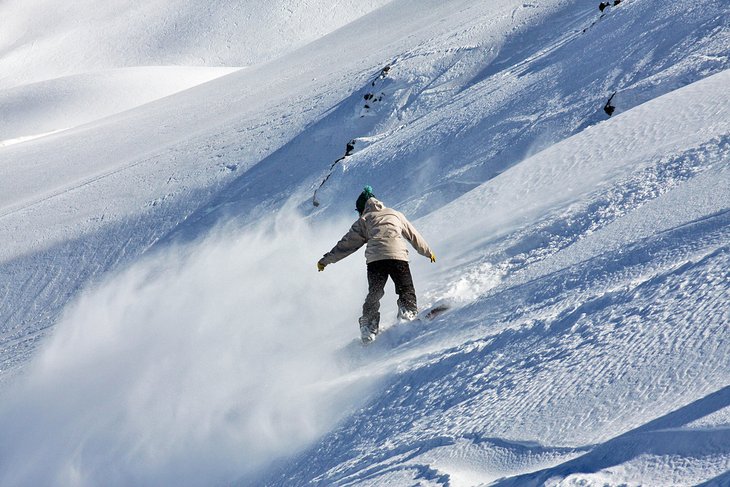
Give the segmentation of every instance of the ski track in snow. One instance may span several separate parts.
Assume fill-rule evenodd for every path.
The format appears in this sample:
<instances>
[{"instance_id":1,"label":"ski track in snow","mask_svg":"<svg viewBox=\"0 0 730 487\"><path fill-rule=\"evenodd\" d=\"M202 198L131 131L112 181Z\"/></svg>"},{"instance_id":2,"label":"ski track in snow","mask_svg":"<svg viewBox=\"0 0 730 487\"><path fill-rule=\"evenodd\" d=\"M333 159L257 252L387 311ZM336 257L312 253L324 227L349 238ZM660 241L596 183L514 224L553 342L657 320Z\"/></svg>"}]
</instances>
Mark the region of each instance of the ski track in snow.
<instances>
[{"instance_id":1,"label":"ski track in snow","mask_svg":"<svg viewBox=\"0 0 730 487\"><path fill-rule=\"evenodd\" d=\"M346 13L354 22L321 38L344 19L329 18L298 33L299 51L284 42L267 46L200 45L200 66L214 59L270 60L170 96L186 86L163 82L115 103L90 102L101 87L137 85L142 78L99 71L94 56L47 67L52 76L23 70L26 81L70 76L0 91L0 105L18 108L19 117L0 120L10 140L68 126L72 129L0 147L0 309L0 384L3 388L0 478L14 484L167 483L266 485L503 485L507 486L730 485L730 341L730 117L727 7L719 0L689 3L626 0L601 14L593 3L566 0L484 3L397 0L366 3ZM411 259L422 308L446 300L453 308L432 321L393 325L392 290L383 299L384 332L368 348L352 342L364 284L359 256L317 275L313 264L349 225L353 195L367 182L381 199L412 217L440 257L436 267ZM31 47L0 40L0 66L11 66L24 51L41 60L55 29ZM190 24L150 25L150 38L200 30L190 10ZM308 320L318 323L302 348L281 340ZM302 6L286 1L268 15L277 23ZM59 101L57 116L43 119L43 95ZM251 327L262 347L249 348L237 320ZM177 60L191 61L183 42L165 52ZM120 58L147 59L147 47L133 46ZM216 35L229 36L228 27L246 21L237 10ZM609 120L602 107L613 92L616 111ZM22 111L27 97L38 103L40 115ZM311 193L328 176L317 196L322 206L311 208ZM290 298L282 302L274 279L282 280ZM212 20L224 10L216 3L205 10ZM110 35L132 30L112 21ZM38 423L45 434L21 434ZM70 86L73 98L58 97ZM42 397L56 397L51 409Z\"/></svg>"}]
</instances>

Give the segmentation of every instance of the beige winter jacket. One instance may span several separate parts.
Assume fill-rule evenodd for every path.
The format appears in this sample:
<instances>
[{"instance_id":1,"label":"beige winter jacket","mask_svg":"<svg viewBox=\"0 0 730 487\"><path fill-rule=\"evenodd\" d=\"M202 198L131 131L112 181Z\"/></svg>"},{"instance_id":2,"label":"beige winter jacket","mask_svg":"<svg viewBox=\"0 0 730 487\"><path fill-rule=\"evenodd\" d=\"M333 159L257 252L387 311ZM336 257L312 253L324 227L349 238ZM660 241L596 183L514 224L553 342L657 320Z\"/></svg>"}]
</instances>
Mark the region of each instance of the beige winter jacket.
<instances>
[{"instance_id":1,"label":"beige winter jacket","mask_svg":"<svg viewBox=\"0 0 730 487\"><path fill-rule=\"evenodd\" d=\"M366 244L365 256L367 263L388 259L408 261L408 251L405 240L411 243L418 253L427 257L431 257L432 251L424 239L402 213L384 206L384 204L372 196L366 203L363 214L331 251L324 255L321 262L326 265L334 263L350 255Z\"/></svg>"}]
</instances>

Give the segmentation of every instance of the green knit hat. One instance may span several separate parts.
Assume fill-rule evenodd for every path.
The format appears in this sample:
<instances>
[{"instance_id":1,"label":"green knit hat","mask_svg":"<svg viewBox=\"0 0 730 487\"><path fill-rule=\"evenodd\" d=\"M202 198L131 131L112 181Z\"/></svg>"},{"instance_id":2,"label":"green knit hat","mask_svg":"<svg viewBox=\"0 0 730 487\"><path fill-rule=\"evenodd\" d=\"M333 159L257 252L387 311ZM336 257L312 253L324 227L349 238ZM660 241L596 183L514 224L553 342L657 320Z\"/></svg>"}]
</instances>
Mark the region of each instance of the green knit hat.
<instances>
[{"instance_id":1,"label":"green knit hat","mask_svg":"<svg viewBox=\"0 0 730 487\"><path fill-rule=\"evenodd\" d=\"M371 186L365 185L363 192L359 196L356 202L356 209L361 216L364 212L367 200L374 196L373 191Z\"/></svg>"}]
</instances>

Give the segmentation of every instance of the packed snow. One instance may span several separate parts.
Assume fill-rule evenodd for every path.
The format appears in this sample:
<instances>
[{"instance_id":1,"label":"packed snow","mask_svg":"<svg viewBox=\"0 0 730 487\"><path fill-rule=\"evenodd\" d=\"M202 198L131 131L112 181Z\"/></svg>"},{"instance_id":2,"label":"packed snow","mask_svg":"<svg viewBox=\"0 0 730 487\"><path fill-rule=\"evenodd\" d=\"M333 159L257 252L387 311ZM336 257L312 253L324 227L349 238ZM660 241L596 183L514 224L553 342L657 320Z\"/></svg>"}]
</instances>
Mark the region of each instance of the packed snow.
<instances>
[{"instance_id":1,"label":"packed snow","mask_svg":"<svg viewBox=\"0 0 730 487\"><path fill-rule=\"evenodd\" d=\"M729 486L730 476L730 27L726 1L673 2L626 0L599 10L598 1L550 0L489 2L420 0L225 2L44 2L28 5L13 0L0 5L0 270L0 485L114 485ZM383 300L383 332L367 348L358 343L357 321L367 286L361 252L318 273L315 264L355 220L354 201L366 183L384 203L406 213L437 253L435 264L411 252L411 264L421 309L446 304L450 309L431 320L397 323L392 289Z\"/></svg>"}]
</instances>

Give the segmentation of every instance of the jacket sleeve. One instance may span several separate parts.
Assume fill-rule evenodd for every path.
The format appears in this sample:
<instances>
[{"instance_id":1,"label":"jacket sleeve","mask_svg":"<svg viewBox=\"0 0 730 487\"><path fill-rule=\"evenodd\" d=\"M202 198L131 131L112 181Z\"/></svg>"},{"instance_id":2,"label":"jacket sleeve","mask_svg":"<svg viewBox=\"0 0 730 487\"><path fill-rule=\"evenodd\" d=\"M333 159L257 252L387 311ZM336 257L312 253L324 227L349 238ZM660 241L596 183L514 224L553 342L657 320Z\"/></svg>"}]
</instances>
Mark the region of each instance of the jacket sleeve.
<instances>
[{"instance_id":1,"label":"jacket sleeve","mask_svg":"<svg viewBox=\"0 0 730 487\"><path fill-rule=\"evenodd\" d=\"M406 217L401 214L401 219L403 223L403 231L402 233L403 237L407 239L418 253L426 257L430 257L433 252L426 241L410 222L408 221Z\"/></svg>"},{"instance_id":2,"label":"jacket sleeve","mask_svg":"<svg viewBox=\"0 0 730 487\"><path fill-rule=\"evenodd\" d=\"M332 250L324 255L322 259L322 262L327 265L332 264L350 255L359 249L367 242L362 219L358 219L352 226L350 229L332 249Z\"/></svg>"}]
</instances>

